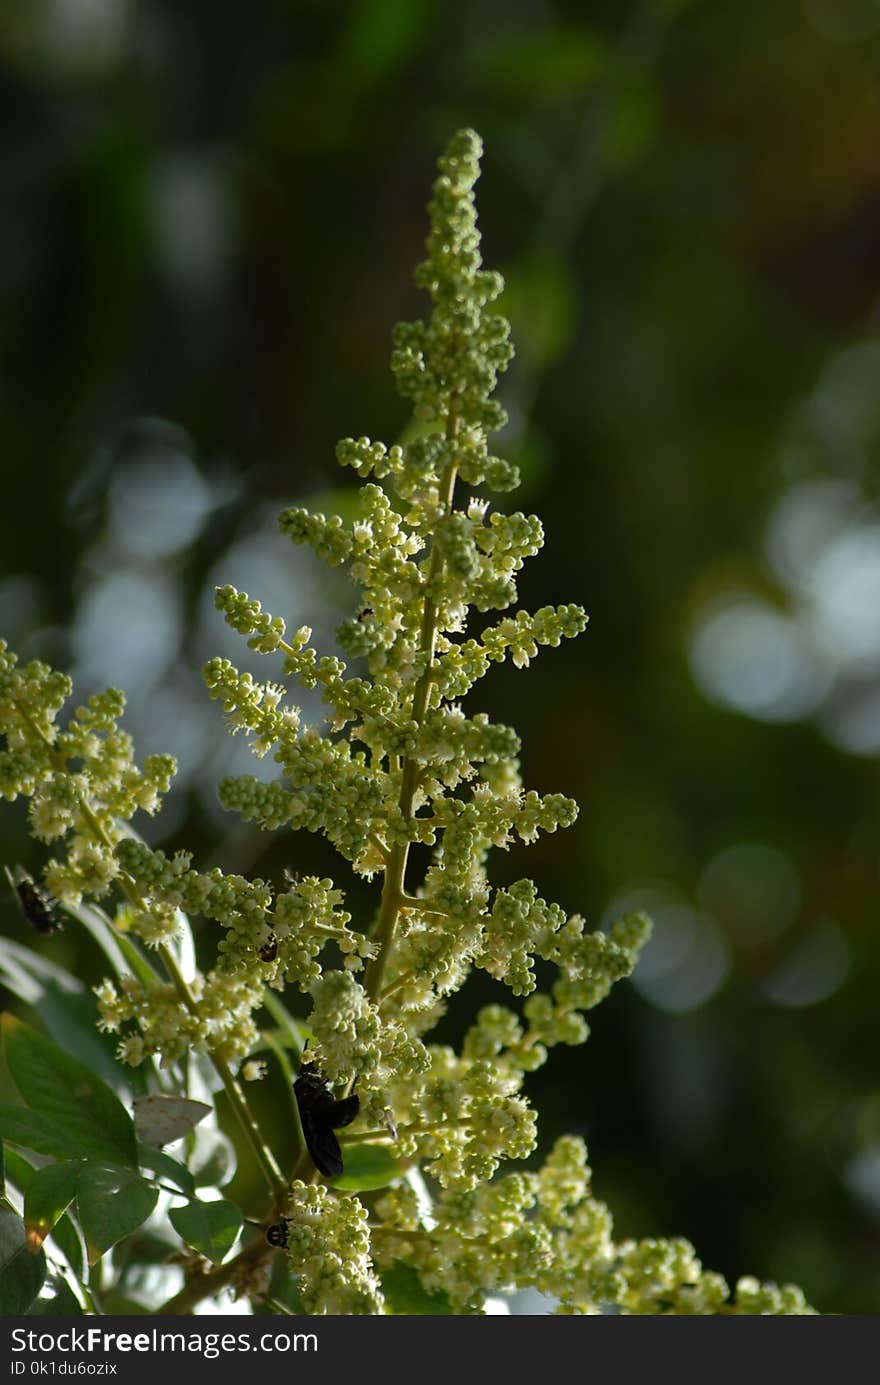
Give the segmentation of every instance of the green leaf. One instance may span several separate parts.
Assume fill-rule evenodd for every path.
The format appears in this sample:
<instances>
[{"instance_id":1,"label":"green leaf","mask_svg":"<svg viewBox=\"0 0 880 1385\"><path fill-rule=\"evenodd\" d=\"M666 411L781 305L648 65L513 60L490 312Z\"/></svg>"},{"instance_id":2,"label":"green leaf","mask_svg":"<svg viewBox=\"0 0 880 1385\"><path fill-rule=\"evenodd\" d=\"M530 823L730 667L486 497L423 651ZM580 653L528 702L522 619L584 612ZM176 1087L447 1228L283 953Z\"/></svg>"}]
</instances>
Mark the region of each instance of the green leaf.
<instances>
[{"instance_id":1,"label":"green leaf","mask_svg":"<svg viewBox=\"0 0 880 1385\"><path fill-rule=\"evenodd\" d=\"M105 1313L111 1316L120 1316L145 1315L150 1314L152 1310L136 1300L112 1290L102 1300Z\"/></svg>"},{"instance_id":2,"label":"green leaf","mask_svg":"<svg viewBox=\"0 0 880 1385\"><path fill-rule=\"evenodd\" d=\"M562 257L541 252L520 261L508 276L503 303L504 309L524 338L523 353L535 367L545 369L567 351L577 322L577 288L570 268Z\"/></svg>"},{"instance_id":3,"label":"green leaf","mask_svg":"<svg viewBox=\"0 0 880 1385\"><path fill-rule=\"evenodd\" d=\"M291 1120L297 1135L297 1148L300 1153L305 1149L305 1144L299 1111L293 1087L295 1076L289 1061L283 1041L277 1036L285 1031L264 1031L263 1036L267 1046L277 1061L283 1081L289 1107Z\"/></svg>"},{"instance_id":4,"label":"green leaf","mask_svg":"<svg viewBox=\"0 0 880 1385\"><path fill-rule=\"evenodd\" d=\"M52 1120L22 1106L0 1106L0 1137L11 1145L24 1147L37 1153L59 1159L85 1157L88 1151L81 1147L78 1141Z\"/></svg>"},{"instance_id":5,"label":"green leaf","mask_svg":"<svg viewBox=\"0 0 880 1385\"><path fill-rule=\"evenodd\" d=\"M399 1261L395 1261L392 1266L381 1271L380 1276L387 1309L392 1315L451 1315L453 1310L446 1292L429 1293L424 1289L415 1269Z\"/></svg>"},{"instance_id":6,"label":"green leaf","mask_svg":"<svg viewBox=\"0 0 880 1385\"><path fill-rule=\"evenodd\" d=\"M70 973L39 954L8 939L0 939L0 983L36 1012L41 1025L65 1050L85 1063L117 1089L127 1093L132 1088L139 1090L142 1084L134 1069L124 1069L114 1058L114 1042L96 1030L98 1012L95 997L87 987Z\"/></svg>"},{"instance_id":7,"label":"green leaf","mask_svg":"<svg viewBox=\"0 0 880 1385\"><path fill-rule=\"evenodd\" d=\"M86 1271L86 1255L84 1241L69 1213L65 1213L57 1222L50 1235L50 1240L63 1255L76 1278L81 1281L85 1279Z\"/></svg>"},{"instance_id":8,"label":"green leaf","mask_svg":"<svg viewBox=\"0 0 880 1385\"><path fill-rule=\"evenodd\" d=\"M374 1190L385 1187L402 1176L407 1167L394 1158L384 1146L373 1144L343 1145L344 1172L332 1181L332 1185L341 1190L357 1192Z\"/></svg>"},{"instance_id":9,"label":"green leaf","mask_svg":"<svg viewBox=\"0 0 880 1385\"><path fill-rule=\"evenodd\" d=\"M26 1227L41 1243L56 1224L75 1197L80 1172L87 1166L82 1160L69 1160L46 1165L36 1170L25 1193L24 1216Z\"/></svg>"},{"instance_id":10,"label":"green leaf","mask_svg":"<svg viewBox=\"0 0 880 1385\"><path fill-rule=\"evenodd\" d=\"M72 907L68 906L68 911L91 935L117 977L120 977L131 969L126 963L118 941L118 936L104 911L81 902L79 906Z\"/></svg>"},{"instance_id":11,"label":"green leaf","mask_svg":"<svg viewBox=\"0 0 880 1385\"><path fill-rule=\"evenodd\" d=\"M505 35L494 35L491 42L477 48L472 57L474 73L483 87L520 101L558 103L584 94L601 74L605 63L605 45L601 38L582 25L559 25L541 30L533 27Z\"/></svg>"},{"instance_id":12,"label":"green leaf","mask_svg":"<svg viewBox=\"0 0 880 1385\"><path fill-rule=\"evenodd\" d=\"M194 1200L182 1207L172 1208L168 1214L174 1228L186 1243L215 1263L220 1263L234 1244L240 1232L243 1222L241 1210L234 1204L225 1200L206 1202Z\"/></svg>"},{"instance_id":13,"label":"green leaf","mask_svg":"<svg viewBox=\"0 0 880 1385\"><path fill-rule=\"evenodd\" d=\"M192 1148L188 1160L195 1187L218 1187L229 1181L236 1171L236 1152L232 1141L222 1132L209 1126L200 1126L192 1133Z\"/></svg>"},{"instance_id":14,"label":"green leaf","mask_svg":"<svg viewBox=\"0 0 880 1385\"><path fill-rule=\"evenodd\" d=\"M59 1277L51 1280L51 1287L53 1291L53 1297L49 1298L42 1297L35 1301L29 1311L28 1316L81 1316L85 1314L83 1308L66 1282Z\"/></svg>"},{"instance_id":15,"label":"green leaf","mask_svg":"<svg viewBox=\"0 0 880 1385\"><path fill-rule=\"evenodd\" d=\"M314 1037L311 1032L302 1022L295 1019L279 997L266 987L263 997L263 1006L275 1021L280 1032L277 1036L282 1046L292 1048L299 1059L302 1055L306 1042Z\"/></svg>"},{"instance_id":16,"label":"green leaf","mask_svg":"<svg viewBox=\"0 0 880 1385\"><path fill-rule=\"evenodd\" d=\"M52 1041L9 1015L3 1015L3 1029L7 1064L25 1103L33 1110L55 1122L75 1141L79 1150L91 1157L115 1163L136 1164L136 1142L132 1119L111 1088L79 1061L71 1057Z\"/></svg>"},{"instance_id":17,"label":"green leaf","mask_svg":"<svg viewBox=\"0 0 880 1385\"><path fill-rule=\"evenodd\" d=\"M24 1314L38 1295L45 1279L46 1263L42 1248L33 1245L27 1236L23 1220L12 1212L0 1212L0 1316L7 1316Z\"/></svg>"},{"instance_id":18,"label":"green leaf","mask_svg":"<svg viewBox=\"0 0 880 1385\"><path fill-rule=\"evenodd\" d=\"M617 173L628 168L646 155L656 140L660 118L656 88L650 77L643 73L633 73L617 93L612 111L603 133L601 153L609 169Z\"/></svg>"},{"instance_id":19,"label":"green leaf","mask_svg":"<svg viewBox=\"0 0 880 1385\"><path fill-rule=\"evenodd\" d=\"M139 1143L138 1148L138 1161L140 1169L146 1169L171 1184L190 1197L196 1189L192 1174L182 1163L161 1151Z\"/></svg>"},{"instance_id":20,"label":"green leaf","mask_svg":"<svg viewBox=\"0 0 880 1385\"><path fill-rule=\"evenodd\" d=\"M10 1182L20 1193L25 1194L36 1169L15 1151L10 1149L6 1155L8 1177Z\"/></svg>"},{"instance_id":21,"label":"green leaf","mask_svg":"<svg viewBox=\"0 0 880 1385\"><path fill-rule=\"evenodd\" d=\"M51 1238L66 1259L77 1279L82 1280L85 1275L85 1253L81 1235L69 1215L65 1213L58 1221L51 1233ZM37 1172L23 1157L10 1149L7 1153L7 1168L10 1181L25 1199Z\"/></svg>"},{"instance_id":22,"label":"green leaf","mask_svg":"<svg viewBox=\"0 0 880 1385\"><path fill-rule=\"evenodd\" d=\"M286 1257L282 1255L273 1256L272 1269L266 1299L254 1299L252 1309L254 1316L272 1316L276 1311L267 1300L273 1301L293 1315L306 1316L306 1310L299 1292L299 1278L291 1273Z\"/></svg>"},{"instance_id":23,"label":"green leaf","mask_svg":"<svg viewBox=\"0 0 880 1385\"><path fill-rule=\"evenodd\" d=\"M130 972L146 986L156 983L158 974L136 943L124 933L114 933L114 939L124 959L124 969L122 975Z\"/></svg>"},{"instance_id":24,"label":"green leaf","mask_svg":"<svg viewBox=\"0 0 880 1385\"><path fill-rule=\"evenodd\" d=\"M136 1230L150 1216L159 1194L133 1169L94 1163L85 1165L80 1174L77 1196L77 1209L88 1251L89 1264L94 1264L107 1249Z\"/></svg>"},{"instance_id":25,"label":"green leaf","mask_svg":"<svg viewBox=\"0 0 880 1385\"><path fill-rule=\"evenodd\" d=\"M393 73L405 63L420 40L432 16L432 7L424 0L360 0L353 10L341 42L341 55L350 69L349 79L364 87L373 86L390 79Z\"/></svg>"}]
</instances>

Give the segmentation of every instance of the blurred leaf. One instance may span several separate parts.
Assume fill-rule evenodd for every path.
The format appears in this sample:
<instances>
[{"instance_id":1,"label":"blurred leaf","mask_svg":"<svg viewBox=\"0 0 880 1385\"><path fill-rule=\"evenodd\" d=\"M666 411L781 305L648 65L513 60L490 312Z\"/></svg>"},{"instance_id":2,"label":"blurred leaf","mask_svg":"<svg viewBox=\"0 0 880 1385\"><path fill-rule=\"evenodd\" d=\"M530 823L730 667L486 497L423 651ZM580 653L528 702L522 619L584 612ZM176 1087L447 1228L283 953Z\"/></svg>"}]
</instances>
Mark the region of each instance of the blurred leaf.
<instances>
[{"instance_id":1,"label":"blurred leaf","mask_svg":"<svg viewBox=\"0 0 880 1385\"><path fill-rule=\"evenodd\" d=\"M225 1200L206 1202L194 1200L184 1206L170 1209L169 1216L171 1223L185 1242L215 1263L220 1263L235 1243L241 1230L243 1219L241 1211L235 1204Z\"/></svg>"},{"instance_id":2,"label":"blurred leaf","mask_svg":"<svg viewBox=\"0 0 880 1385\"><path fill-rule=\"evenodd\" d=\"M263 999L263 1005L278 1025L277 1040L286 1048L292 1048L299 1059L301 1057L307 1040L313 1037L312 1033L303 1023L292 1016L283 1002L274 992L266 988Z\"/></svg>"},{"instance_id":3,"label":"blurred leaf","mask_svg":"<svg viewBox=\"0 0 880 1385\"><path fill-rule=\"evenodd\" d=\"M394 1315L450 1315L453 1310L448 1296L442 1292L429 1294L423 1287L415 1269L396 1260L392 1266L381 1271L380 1277L388 1311Z\"/></svg>"},{"instance_id":4,"label":"blurred leaf","mask_svg":"<svg viewBox=\"0 0 880 1385\"><path fill-rule=\"evenodd\" d=\"M365 1143L360 1145L344 1145L343 1150L344 1172L332 1181L332 1187L348 1191L370 1191L385 1187L405 1173L406 1166L397 1160L381 1145Z\"/></svg>"},{"instance_id":5,"label":"blurred leaf","mask_svg":"<svg viewBox=\"0 0 880 1385\"><path fill-rule=\"evenodd\" d=\"M294 1122L299 1130L300 1124L299 1113L293 1086L295 1076L284 1047L277 1035L280 1031L263 1031L262 1037L278 1064L284 1084L289 1096L289 1103ZM304 1141L300 1141L300 1148L304 1148Z\"/></svg>"},{"instance_id":6,"label":"blurred leaf","mask_svg":"<svg viewBox=\"0 0 880 1385\"><path fill-rule=\"evenodd\" d=\"M52 1298L42 1297L35 1300L28 1312L28 1316L84 1316L84 1310L71 1289L64 1279L60 1277L55 1277L51 1280Z\"/></svg>"},{"instance_id":7,"label":"blurred leaf","mask_svg":"<svg viewBox=\"0 0 880 1385\"><path fill-rule=\"evenodd\" d=\"M291 1273L287 1259L284 1255L277 1255L273 1257L271 1274L268 1289L267 1298L279 1304L290 1313L297 1316L305 1316L306 1312L298 1288L298 1277ZM272 1307L257 1299L253 1307L254 1316L270 1316L273 1312Z\"/></svg>"},{"instance_id":8,"label":"blurred leaf","mask_svg":"<svg viewBox=\"0 0 880 1385\"><path fill-rule=\"evenodd\" d=\"M600 145L605 167L612 172L623 172L644 157L653 145L660 126L660 113L656 86L650 77L642 73L631 75L617 93L601 135Z\"/></svg>"},{"instance_id":9,"label":"blurred leaf","mask_svg":"<svg viewBox=\"0 0 880 1385\"><path fill-rule=\"evenodd\" d=\"M360 492L358 486L340 486L307 493L303 501L313 513L321 512L327 515L339 515L347 524L357 520L361 514L359 498Z\"/></svg>"},{"instance_id":10,"label":"blurred leaf","mask_svg":"<svg viewBox=\"0 0 880 1385\"><path fill-rule=\"evenodd\" d=\"M21 1106L0 1106L0 1136L10 1144L23 1147L37 1153L59 1159L86 1157L89 1152L81 1146L78 1139L48 1118Z\"/></svg>"},{"instance_id":11,"label":"blurred leaf","mask_svg":"<svg viewBox=\"0 0 880 1385\"><path fill-rule=\"evenodd\" d=\"M135 1170L90 1162L80 1171L77 1195L77 1209L87 1247L89 1263L93 1265L107 1249L136 1230L150 1216L159 1195Z\"/></svg>"},{"instance_id":12,"label":"blurred leaf","mask_svg":"<svg viewBox=\"0 0 880 1385\"><path fill-rule=\"evenodd\" d=\"M552 439L530 418L524 432L506 448L506 457L518 467L521 479L519 487L509 503L510 508L516 508L551 484L559 460ZM504 504L499 504L499 510L509 508Z\"/></svg>"},{"instance_id":13,"label":"blurred leaf","mask_svg":"<svg viewBox=\"0 0 880 1385\"><path fill-rule=\"evenodd\" d=\"M32 1247L27 1238L23 1220L11 1212L0 1212L0 1316L11 1316L25 1313L39 1293L45 1278L46 1268L45 1256L41 1248Z\"/></svg>"},{"instance_id":14,"label":"blurred leaf","mask_svg":"<svg viewBox=\"0 0 880 1385\"><path fill-rule=\"evenodd\" d=\"M501 303L502 309L511 319L517 339L522 341L517 351L530 362L535 369L544 370L568 350L578 317L578 289L566 261L558 256L541 253L520 260L506 274L506 287Z\"/></svg>"},{"instance_id":15,"label":"blurred leaf","mask_svg":"<svg viewBox=\"0 0 880 1385\"><path fill-rule=\"evenodd\" d=\"M140 966L132 964L132 959L127 959L123 949L123 943L129 941L115 929L103 911L82 903L68 910L94 939L116 976L120 977L131 971L144 981Z\"/></svg>"},{"instance_id":16,"label":"blurred leaf","mask_svg":"<svg viewBox=\"0 0 880 1385\"><path fill-rule=\"evenodd\" d=\"M148 1225L137 1231L119 1256L119 1273L115 1288L116 1294L140 1304L138 1311L153 1311L181 1287L182 1273L180 1266L169 1262L169 1255L179 1250L179 1240L164 1217L160 1227ZM113 1311L125 1312L122 1308Z\"/></svg>"},{"instance_id":17,"label":"blurred leaf","mask_svg":"<svg viewBox=\"0 0 880 1385\"><path fill-rule=\"evenodd\" d=\"M21 1193L25 1194L35 1171L32 1165L22 1156L10 1148L7 1152L7 1163L9 1183Z\"/></svg>"},{"instance_id":18,"label":"blurred leaf","mask_svg":"<svg viewBox=\"0 0 880 1385\"><path fill-rule=\"evenodd\" d=\"M188 1168L177 1160L161 1151L142 1144L138 1144L138 1164L141 1169L146 1169L173 1185L186 1195L191 1195L195 1189L193 1177Z\"/></svg>"},{"instance_id":19,"label":"blurred leaf","mask_svg":"<svg viewBox=\"0 0 880 1385\"><path fill-rule=\"evenodd\" d=\"M418 43L432 14L433 6L426 0L360 0L354 8L341 44L341 55L348 65L353 78L360 87L373 86L388 78L409 56Z\"/></svg>"},{"instance_id":20,"label":"blurred leaf","mask_svg":"<svg viewBox=\"0 0 880 1385\"><path fill-rule=\"evenodd\" d=\"M118 1089L127 1090L129 1073L114 1060L112 1044L96 1030L98 1012L94 996L77 978L34 951L8 939L0 938L0 983L26 1004L32 1007L52 1037Z\"/></svg>"},{"instance_id":21,"label":"blurred leaf","mask_svg":"<svg viewBox=\"0 0 880 1385\"><path fill-rule=\"evenodd\" d=\"M85 1278L86 1268L86 1254L85 1245L81 1234L69 1212L66 1213L58 1220L51 1233L50 1239L62 1253L76 1278L81 1281Z\"/></svg>"},{"instance_id":22,"label":"blurred leaf","mask_svg":"<svg viewBox=\"0 0 880 1385\"><path fill-rule=\"evenodd\" d=\"M593 83L604 67L606 50L603 39L581 26L559 26L540 30L533 28L507 36L498 36L477 52L473 60L475 73L481 84L508 97L556 102L565 101L580 94Z\"/></svg>"},{"instance_id":23,"label":"blurred leaf","mask_svg":"<svg viewBox=\"0 0 880 1385\"><path fill-rule=\"evenodd\" d=\"M124 934L120 933L116 936L125 964L125 972L130 972L145 985L155 983L158 973L147 958L143 954L137 943Z\"/></svg>"},{"instance_id":24,"label":"blurred leaf","mask_svg":"<svg viewBox=\"0 0 880 1385\"><path fill-rule=\"evenodd\" d=\"M6 1014L2 1023L7 1064L23 1099L30 1108L53 1121L77 1142L78 1149L91 1156L134 1165L136 1161L136 1146L133 1122L114 1092L83 1064L68 1055L49 1039Z\"/></svg>"},{"instance_id":25,"label":"blurred leaf","mask_svg":"<svg viewBox=\"0 0 880 1385\"><path fill-rule=\"evenodd\" d=\"M220 1187L234 1176L237 1162L234 1144L222 1131L209 1127L201 1126L194 1131L192 1147L188 1159L189 1168L196 1187Z\"/></svg>"},{"instance_id":26,"label":"blurred leaf","mask_svg":"<svg viewBox=\"0 0 880 1385\"><path fill-rule=\"evenodd\" d=\"M113 1290L102 1299L106 1315L114 1316L149 1315L153 1310L132 1298Z\"/></svg>"},{"instance_id":27,"label":"blurred leaf","mask_svg":"<svg viewBox=\"0 0 880 1385\"><path fill-rule=\"evenodd\" d=\"M24 1216L26 1227L41 1244L75 1197L80 1172L86 1165L80 1160L70 1160L46 1165L36 1170L25 1193Z\"/></svg>"}]
</instances>

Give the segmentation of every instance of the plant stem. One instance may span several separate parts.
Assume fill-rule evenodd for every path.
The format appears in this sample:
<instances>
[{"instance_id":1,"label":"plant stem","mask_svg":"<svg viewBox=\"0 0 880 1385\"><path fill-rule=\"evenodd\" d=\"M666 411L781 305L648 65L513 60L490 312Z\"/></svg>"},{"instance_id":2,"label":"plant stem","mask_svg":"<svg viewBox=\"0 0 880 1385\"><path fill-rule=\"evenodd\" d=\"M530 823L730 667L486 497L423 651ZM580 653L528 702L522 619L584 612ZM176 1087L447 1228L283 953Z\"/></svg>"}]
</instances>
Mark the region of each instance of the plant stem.
<instances>
[{"instance_id":1,"label":"plant stem","mask_svg":"<svg viewBox=\"0 0 880 1385\"><path fill-rule=\"evenodd\" d=\"M273 1253L271 1248L263 1238L257 1238L229 1262L204 1275L199 1275L189 1279L179 1291L156 1310L157 1314L168 1315L187 1315L200 1302L216 1293L242 1272L255 1272L259 1265Z\"/></svg>"},{"instance_id":2,"label":"plant stem","mask_svg":"<svg viewBox=\"0 0 880 1385\"><path fill-rule=\"evenodd\" d=\"M378 946L376 954L367 965L364 976L364 986L368 996L375 1004L382 991L386 972L393 948L395 928L402 901L406 896L405 879L409 847L409 842L393 844L388 856L375 935ZM425 597L419 639L419 651L425 658L425 668L414 688L411 719L420 727L428 710L438 630L438 608L431 591L443 567L442 551L434 543L426 581ZM416 760L407 757L403 763L398 807L405 821L410 820L420 771ZM447 515L452 510L457 467L454 454L446 466L441 483L441 502ZM447 424L447 440L454 445L457 430L457 418L451 412Z\"/></svg>"},{"instance_id":3,"label":"plant stem","mask_svg":"<svg viewBox=\"0 0 880 1385\"><path fill-rule=\"evenodd\" d=\"M271 1151L265 1143L253 1114L236 1077L227 1062L216 1054L211 1054L210 1058L222 1082L231 1106L248 1141L272 1193L283 1194L287 1185ZM171 949L163 945L158 950L163 963L183 1003L191 1013L197 1013L197 1004L181 972Z\"/></svg>"}]
</instances>

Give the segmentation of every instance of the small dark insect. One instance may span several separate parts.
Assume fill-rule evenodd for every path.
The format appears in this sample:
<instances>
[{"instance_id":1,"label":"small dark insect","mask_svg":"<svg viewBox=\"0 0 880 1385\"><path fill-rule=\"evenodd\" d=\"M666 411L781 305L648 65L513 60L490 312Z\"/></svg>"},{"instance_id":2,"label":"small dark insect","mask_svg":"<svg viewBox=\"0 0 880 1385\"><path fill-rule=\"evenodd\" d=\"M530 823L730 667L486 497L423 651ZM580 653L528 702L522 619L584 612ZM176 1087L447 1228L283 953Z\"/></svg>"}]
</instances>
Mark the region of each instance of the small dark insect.
<instances>
[{"instance_id":1,"label":"small dark insect","mask_svg":"<svg viewBox=\"0 0 880 1385\"><path fill-rule=\"evenodd\" d=\"M20 866L16 866L13 873L5 866L5 873L16 896L20 910L25 918L38 933L48 936L63 928L63 919L59 911L58 903L46 889L35 882L29 874Z\"/></svg>"},{"instance_id":2,"label":"small dark insect","mask_svg":"<svg viewBox=\"0 0 880 1385\"><path fill-rule=\"evenodd\" d=\"M386 1129L393 1140L397 1141L399 1137L399 1133L391 1109L386 1107L384 1110Z\"/></svg>"},{"instance_id":3,"label":"small dark insect","mask_svg":"<svg viewBox=\"0 0 880 1385\"><path fill-rule=\"evenodd\" d=\"M269 963L276 959L278 950L278 943L275 933L270 933L268 939L259 949L259 955L262 961Z\"/></svg>"},{"instance_id":4,"label":"small dark insect","mask_svg":"<svg viewBox=\"0 0 880 1385\"><path fill-rule=\"evenodd\" d=\"M336 1177L344 1171L340 1145L334 1131L350 1124L357 1117L360 1107L359 1097L355 1094L341 1099L334 1098L324 1079L313 1067L303 1065L293 1086L306 1146L317 1169L327 1177Z\"/></svg>"},{"instance_id":5,"label":"small dark insect","mask_svg":"<svg viewBox=\"0 0 880 1385\"><path fill-rule=\"evenodd\" d=\"M361 622L373 615L373 609L369 607L364 607L357 615L355 619Z\"/></svg>"},{"instance_id":6,"label":"small dark insect","mask_svg":"<svg viewBox=\"0 0 880 1385\"><path fill-rule=\"evenodd\" d=\"M282 1249L287 1248L288 1242L288 1219L283 1219L280 1223L274 1224L269 1226L266 1231L266 1240L273 1247Z\"/></svg>"}]
</instances>

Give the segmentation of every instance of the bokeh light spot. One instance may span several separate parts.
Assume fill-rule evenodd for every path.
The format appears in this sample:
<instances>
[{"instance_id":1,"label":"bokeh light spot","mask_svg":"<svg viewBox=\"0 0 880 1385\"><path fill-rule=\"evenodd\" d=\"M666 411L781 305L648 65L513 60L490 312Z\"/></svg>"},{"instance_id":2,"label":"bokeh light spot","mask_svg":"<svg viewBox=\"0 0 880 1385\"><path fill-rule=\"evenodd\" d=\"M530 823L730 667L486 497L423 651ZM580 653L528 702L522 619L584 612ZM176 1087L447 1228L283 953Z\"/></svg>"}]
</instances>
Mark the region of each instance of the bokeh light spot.
<instances>
[{"instance_id":1,"label":"bokeh light spot","mask_svg":"<svg viewBox=\"0 0 880 1385\"><path fill-rule=\"evenodd\" d=\"M729 950L722 931L711 917L682 908L662 910L654 915L654 931L640 958L633 979L636 989L657 1008L672 1013L685 1013L696 1009L710 999L726 978L729 968Z\"/></svg>"},{"instance_id":2,"label":"bokeh light spot","mask_svg":"<svg viewBox=\"0 0 880 1385\"><path fill-rule=\"evenodd\" d=\"M798 874L791 862L779 851L757 843L739 843L717 854L704 869L697 893L698 902L726 927L735 940L750 944L756 944L778 937L794 920L800 907L801 893Z\"/></svg>"},{"instance_id":3,"label":"bokeh light spot","mask_svg":"<svg viewBox=\"0 0 880 1385\"><path fill-rule=\"evenodd\" d=\"M845 981L850 969L850 947L840 928L831 920L822 920L798 942L794 949L771 976L764 982L763 991L766 998L775 1004L789 1008L803 1008L820 1003L835 994Z\"/></svg>"},{"instance_id":4,"label":"bokeh light spot","mask_svg":"<svg viewBox=\"0 0 880 1385\"><path fill-rule=\"evenodd\" d=\"M825 687L796 623L757 598L741 597L705 611L693 634L690 650L691 669L704 695L725 706L768 721L796 720L814 708Z\"/></svg>"}]
</instances>

